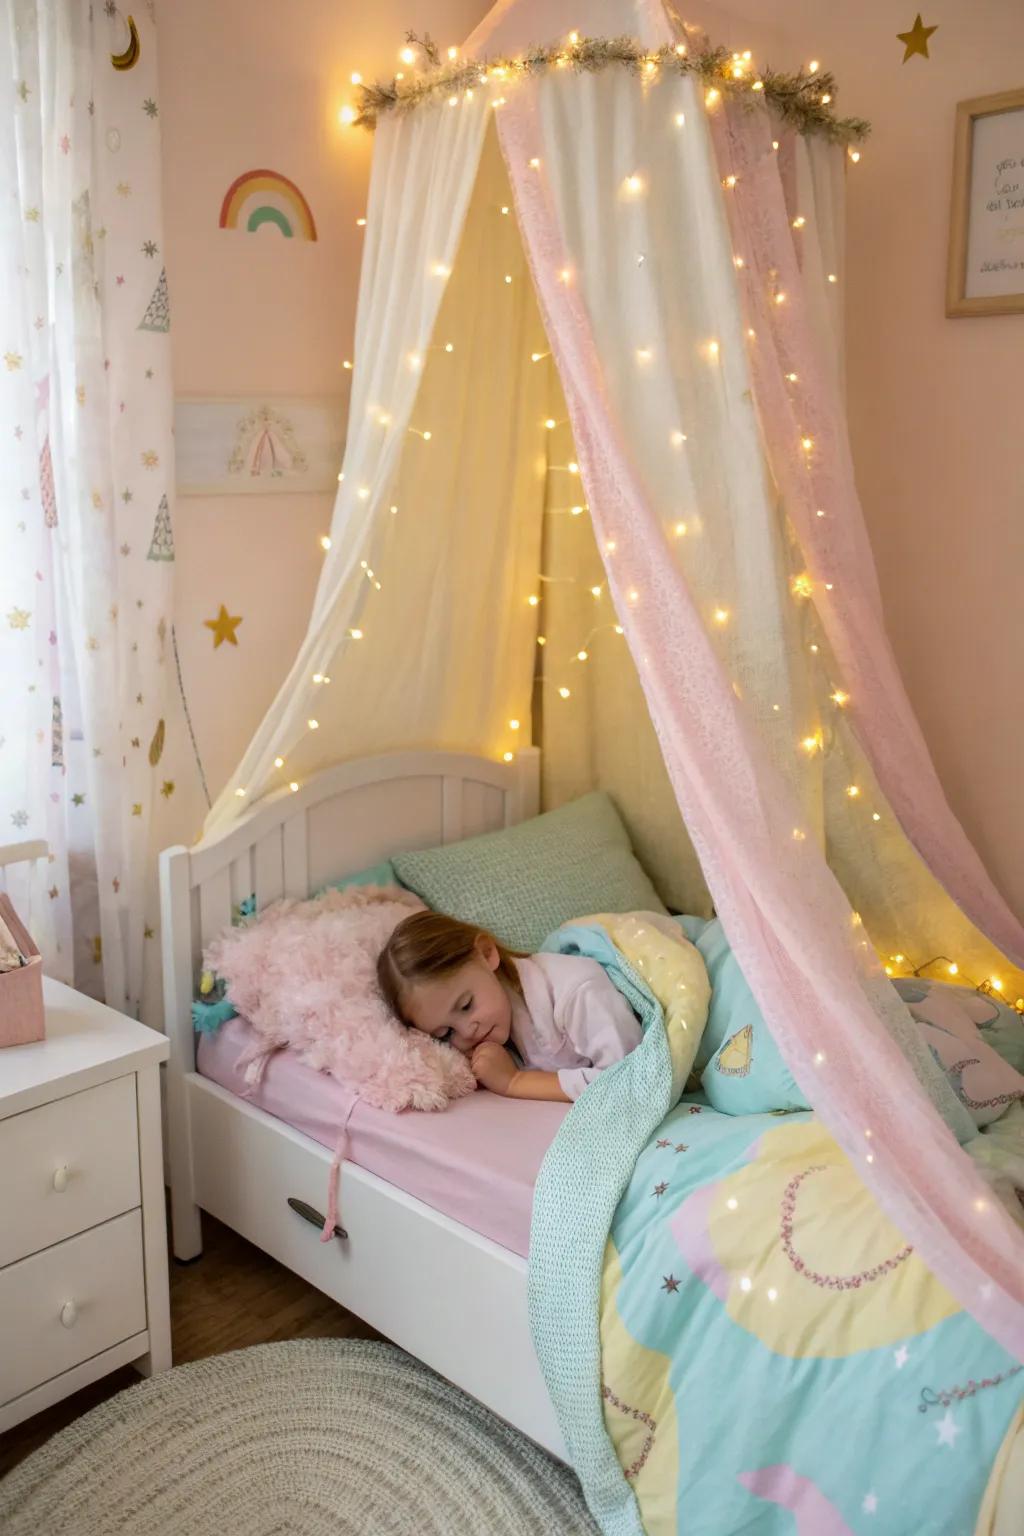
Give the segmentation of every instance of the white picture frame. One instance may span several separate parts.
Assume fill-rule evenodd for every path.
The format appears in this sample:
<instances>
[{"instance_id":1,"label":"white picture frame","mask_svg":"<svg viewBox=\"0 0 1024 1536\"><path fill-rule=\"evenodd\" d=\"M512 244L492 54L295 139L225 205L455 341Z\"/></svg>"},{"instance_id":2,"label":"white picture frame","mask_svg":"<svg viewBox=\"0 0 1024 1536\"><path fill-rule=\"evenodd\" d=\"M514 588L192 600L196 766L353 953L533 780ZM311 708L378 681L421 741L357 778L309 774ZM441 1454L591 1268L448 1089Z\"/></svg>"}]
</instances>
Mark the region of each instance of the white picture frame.
<instances>
[{"instance_id":1,"label":"white picture frame","mask_svg":"<svg viewBox=\"0 0 1024 1536\"><path fill-rule=\"evenodd\" d=\"M175 436L177 491L178 496L210 496L336 492L343 457L347 401L340 397L281 397L256 395L232 398L182 397L175 400Z\"/></svg>"}]
</instances>

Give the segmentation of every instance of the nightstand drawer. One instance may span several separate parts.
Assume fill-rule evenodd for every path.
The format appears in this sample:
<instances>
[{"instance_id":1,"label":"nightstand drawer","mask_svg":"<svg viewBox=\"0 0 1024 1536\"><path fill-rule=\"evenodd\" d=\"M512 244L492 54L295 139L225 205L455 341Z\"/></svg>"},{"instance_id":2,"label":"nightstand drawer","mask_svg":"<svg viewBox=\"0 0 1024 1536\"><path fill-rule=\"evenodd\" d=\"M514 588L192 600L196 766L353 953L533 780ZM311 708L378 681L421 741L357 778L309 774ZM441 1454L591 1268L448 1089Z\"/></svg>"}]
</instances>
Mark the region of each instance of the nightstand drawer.
<instances>
[{"instance_id":1,"label":"nightstand drawer","mask_svg":"<svg viewBox=\"0 0 1024 1536\"><path fill-rule=\"evenodd\" d=\"M146 1328L141 1212L136 1209L0 1271L0 1402L6 1402Z\"/></svg>"},{"instance_id":2,"label":"nightstand drawer","mask_svg":"<svg viewBox=\"0 0 1024 1536\"><path fill-rule=\"evenodd\" d=\"M133 1208L140 1203L139 1163L135 1073L124 1076L0 1121L0 1175L3 1187L3 1220L0 1224L0 1268Z\"/></svg>"}]
</instances>

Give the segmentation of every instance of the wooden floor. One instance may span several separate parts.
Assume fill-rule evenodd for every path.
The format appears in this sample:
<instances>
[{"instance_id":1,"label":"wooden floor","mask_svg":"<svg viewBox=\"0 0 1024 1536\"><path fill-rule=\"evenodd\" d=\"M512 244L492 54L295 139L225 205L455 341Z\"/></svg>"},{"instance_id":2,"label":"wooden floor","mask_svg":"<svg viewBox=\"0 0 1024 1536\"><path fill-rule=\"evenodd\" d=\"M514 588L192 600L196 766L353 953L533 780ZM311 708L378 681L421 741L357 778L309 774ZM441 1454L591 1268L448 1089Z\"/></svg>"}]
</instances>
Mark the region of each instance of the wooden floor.
<instances>
[{"instance_id":1,"label":"wooden floor","mask_svg":"<svg viewBox=\"0 0 1024 1536\"><path fill-rule=\"evenodd\" d=\"M301 1337L379 1337L374 1330L225 1226L203 1214L204 1254L187 1266L171 1261L170 1288L173 1357L175 1365L255 1344ZM141 1378L131 1367L123 1367L0 1436L0 1477L69 1422Z\"/></svg>"}]
</instances>

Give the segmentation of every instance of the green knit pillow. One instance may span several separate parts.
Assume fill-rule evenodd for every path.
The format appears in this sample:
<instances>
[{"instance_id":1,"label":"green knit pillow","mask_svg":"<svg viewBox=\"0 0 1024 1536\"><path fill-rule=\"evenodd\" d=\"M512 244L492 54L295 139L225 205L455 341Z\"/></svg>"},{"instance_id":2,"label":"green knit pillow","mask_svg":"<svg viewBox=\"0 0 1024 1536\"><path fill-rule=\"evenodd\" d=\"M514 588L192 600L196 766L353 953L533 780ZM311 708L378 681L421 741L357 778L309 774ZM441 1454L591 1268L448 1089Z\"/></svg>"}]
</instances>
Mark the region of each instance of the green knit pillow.
<instances>
[{"instance_id":1,"label":"green knit pillow","mask_svg":"<svg viewBox=\"0 0 1024 1536\"><path fill-rule=\"evenodd\" d=\"M609 796L597 791L557 809L504 830L429 850L394 855L392 862L400 880L432 908L486 929L509 947L533 953L549 934L567 921L601 911L666 910L649 879L633 853L627 833Z\"/></svg>"}]
</instances>

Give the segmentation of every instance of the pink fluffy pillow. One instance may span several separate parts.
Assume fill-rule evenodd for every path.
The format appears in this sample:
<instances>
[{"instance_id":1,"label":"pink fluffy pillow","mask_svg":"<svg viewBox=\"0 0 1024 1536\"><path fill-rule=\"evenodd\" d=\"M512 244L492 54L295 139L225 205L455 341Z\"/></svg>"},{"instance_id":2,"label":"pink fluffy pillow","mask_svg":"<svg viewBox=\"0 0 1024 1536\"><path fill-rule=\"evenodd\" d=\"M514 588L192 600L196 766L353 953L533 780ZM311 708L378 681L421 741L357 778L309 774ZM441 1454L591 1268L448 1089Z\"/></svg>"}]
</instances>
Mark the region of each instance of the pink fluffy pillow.
<instances>
[{"instance_id":1,"label":"pink fluffy pillow","mask_svg":"<svg viewBox=\"0 0 1024 1536\"><path fill-rule=\"evenodd\" d=\"M225 932L209 947L204 963L225 981L228 998L269 1050L290 1046L307 1065L332 1074L372 1105L392 1112L407 1109L442 1110L454 1099L474 1091L476 1084L465 1058L454 1049L400 1023L386 1008L377 986L376 959L395 926L412 911L424 909L419 898L397 886L332 889L314 900L276 902L257 918Z\"/></svg>"}]
</instances>

